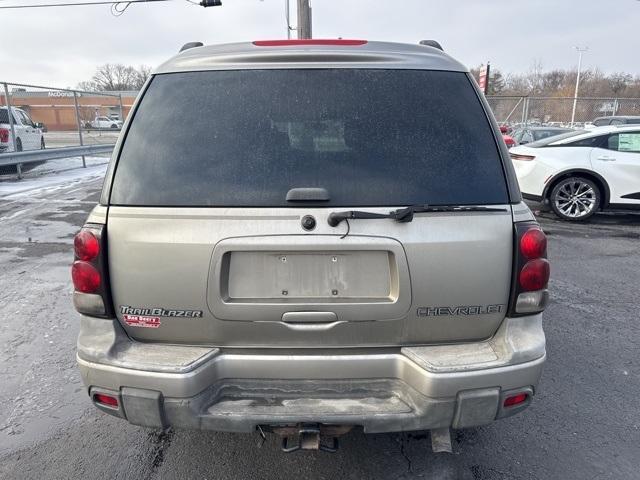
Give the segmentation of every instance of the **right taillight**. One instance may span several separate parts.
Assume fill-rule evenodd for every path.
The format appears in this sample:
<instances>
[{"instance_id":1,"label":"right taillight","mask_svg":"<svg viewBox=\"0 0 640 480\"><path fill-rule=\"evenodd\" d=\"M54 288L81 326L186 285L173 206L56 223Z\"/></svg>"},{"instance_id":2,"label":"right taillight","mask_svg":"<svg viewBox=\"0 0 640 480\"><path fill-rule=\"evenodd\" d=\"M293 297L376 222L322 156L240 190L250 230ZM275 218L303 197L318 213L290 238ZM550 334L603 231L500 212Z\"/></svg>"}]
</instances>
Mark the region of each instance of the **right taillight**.
<instances>
[{"instance_id":1,"label":"right taillight","mask_svg":"<svg viewBox=\"0 0 640 480\"><path fill-rule=\"evenodd\" d=\"M9 130L5 128L0 128L0 143L8 143L9 141Z\"/></svg>"},{"instance_id":2,"label":"right taillight","mask_svg":"<svg viewBox=\"0 0 640 480\"><path fill-rule=\"evenodd\" d=\"M510 316L521 316L540 312L544 310L548 303L548 294L547 285L549 280L550 270L549 262L546 257L547 243L546 236L537 223L531 222L515 224L514 267L514 273L512 283L512 292L510 304Z\"/></svg>"},{"instance_id":3,"label":"right taillight","mask_svg":"<svg viewBox=\"0 0 640 480\"><path fill-rule=\"evenodd\" d=\"M74 238L74 253L75 259L71 270L74 289L74 305L77 311L86 315L98 317L113 317L113 312L107 278L107 266L105 254L105 244L106 238L104 225L92 224L86 224Z\"/></svg>"}]
</instances>

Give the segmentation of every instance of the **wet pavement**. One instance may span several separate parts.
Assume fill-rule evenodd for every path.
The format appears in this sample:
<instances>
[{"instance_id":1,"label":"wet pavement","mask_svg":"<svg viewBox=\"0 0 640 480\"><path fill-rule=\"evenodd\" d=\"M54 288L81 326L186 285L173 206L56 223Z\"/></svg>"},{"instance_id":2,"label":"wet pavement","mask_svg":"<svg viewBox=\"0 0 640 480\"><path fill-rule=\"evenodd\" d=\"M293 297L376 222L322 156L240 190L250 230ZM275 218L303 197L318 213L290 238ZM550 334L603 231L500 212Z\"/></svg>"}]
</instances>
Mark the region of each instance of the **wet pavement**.
<instances>
[{"instance_id":1,"label":"wet pavement","mask_svg":"<svg viewBox=\"0 0 640 480\"><path fill-rule=\"evenodd\" d=\"M552 302L544 317L548 343L548 360L538 394L527 412L486 427L456 432L454 454L432 454L427 433L365 435L355 430L343 438L339 453L280 453L276 438L269 437L261 447L259 436L209 432L144 429L100 413L91 406L75 366L74 355L78 323L72 307L69 273L72 238L99 197L100 179L89 176L66 185L1 196L6 182L0 182L0 479L78 479L89 478L184 479L266 479L289 478L330 479L400 478L457 479L640 479L640 267L640 214L600 214L591 224L577 225L556 221L551 214L542 214L539 219L549 235L549 252L552 265Z\"/></svg>"}]
</instances>

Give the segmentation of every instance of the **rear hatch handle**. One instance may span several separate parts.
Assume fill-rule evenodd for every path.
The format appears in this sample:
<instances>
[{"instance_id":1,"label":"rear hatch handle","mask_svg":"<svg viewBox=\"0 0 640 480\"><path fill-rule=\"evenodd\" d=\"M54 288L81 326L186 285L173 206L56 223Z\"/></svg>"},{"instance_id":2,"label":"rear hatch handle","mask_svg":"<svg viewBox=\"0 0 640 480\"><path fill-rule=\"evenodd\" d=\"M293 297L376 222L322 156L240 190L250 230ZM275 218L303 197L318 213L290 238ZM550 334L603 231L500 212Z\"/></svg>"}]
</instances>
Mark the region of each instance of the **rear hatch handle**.
<instances>
[{"instance_id":1,"label":"rear hatch handle","mask_svg":"<svg viewBox=\"0 0 640 480\"><path fill-rule=\"evenodd\" d=\"M338 320L336 313L328 311L293 311L291 312L285 312L282 316L282 321L290 330L305 331L324 331L329 330L339 324L344 322Z\"/></svg>"}]
</instances>

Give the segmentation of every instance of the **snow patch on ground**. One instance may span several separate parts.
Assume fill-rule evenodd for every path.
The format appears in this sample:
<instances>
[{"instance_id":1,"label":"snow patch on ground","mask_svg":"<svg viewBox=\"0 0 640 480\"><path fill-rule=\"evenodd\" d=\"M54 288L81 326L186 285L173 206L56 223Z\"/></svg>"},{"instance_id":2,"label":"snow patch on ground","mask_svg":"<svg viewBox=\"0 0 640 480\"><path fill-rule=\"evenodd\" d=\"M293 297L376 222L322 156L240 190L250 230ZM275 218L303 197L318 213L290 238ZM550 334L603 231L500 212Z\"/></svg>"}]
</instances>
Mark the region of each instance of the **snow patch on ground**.
<instances>
[{"instance_id":1,"label":"snow patch on ground","mask_svg":"<svg viewBox=\"0 0 640 480\"><path fill-rule=\"evenodd\" d=\"M81 159L77 157L50 161L27 173L22 180L18 180L15 175L7 176L0 181L0 198L5 200L22 198L49 191L54 191L71 186L75 183L79 184L88 180L103 178L108 164L108 159L104 157L86 157L87 167L83 169Z\"/></svg>"}]
</instances>

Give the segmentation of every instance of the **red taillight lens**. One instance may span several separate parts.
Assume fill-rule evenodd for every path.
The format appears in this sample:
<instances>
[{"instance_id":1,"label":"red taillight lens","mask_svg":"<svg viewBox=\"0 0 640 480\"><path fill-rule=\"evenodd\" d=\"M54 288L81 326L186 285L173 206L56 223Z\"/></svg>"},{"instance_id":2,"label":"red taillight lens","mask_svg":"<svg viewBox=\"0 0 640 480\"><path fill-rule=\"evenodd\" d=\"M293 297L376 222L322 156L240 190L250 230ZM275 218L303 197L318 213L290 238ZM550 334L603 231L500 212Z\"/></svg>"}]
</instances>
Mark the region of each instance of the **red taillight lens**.
<instances>
[{"instance_id":1,"label":"red taillight lens","mask_svg":"<svg viewBox=\"0 0 640 480\"><path fill-rule=\"evenodd\" d=\"M527 401L528 396L529 395L525 393L521 393L506 398L503 403L504 407L508 407L518 405L523 403Z\"/></svg>"},{"instance_id":2,"label":"red taillight lens","mask_svg":"<svg viewBox=\"0 0 640 480\"><path fill-rule=\"evenodd\" d=\"M8 143L9 139L9 130L4 128L0 128L0 143Z\"/></svg>"},{"instance_id":3,"label":"red taillight lens","mask_svg":"<svg viewBox=\"0 0 640 480\"><path fill-rule=\"evenodd\" d=\"M515 224L514 261L514 267L512 281L512 290L510 300L509 316L519 316L535 314L543 311L549 303L549 297L547 286L550 275L550 265L546 258L547 250L547 239L537 222L519 222Z\"/></svg>"},{"instance_id":4,"label":"red taillight lens","mask_svg":"<svg viewBox=\"0 0 640 480\"><path fill-rule=\"evenodd\" d=\"M90 261L98 257L100 249L100 245L98 240L93 233L87 230L82 230L74 237L74 248L77 259L84 261Z\"/></svg>"},{"instance_id":5,"label":"red taillight lens","mask_svg":"<svg viewBox=\"0 0 640 480\"><path fill-rule=\"evenodd\" d=\"M520 249L525 258L532 259L543 257L546 251L547 243L546 235L539 229L532 228L523 234L520 240Z\"/></svg>"},{"instance_id":6,"label":"red taillight lens","mask_svg":"<svg viewBox=\"0 0 640 480\"><path fill-rule=\"evenodd\" d=\"M86 223L74 238L75 261L72 266L72 277L75 290L73 296L74 305L77 311L85 316L104 318L113 318L114 313L110 290L106 253L106 225L91 223Z\"/></svg>"},{"instance_id":7,"label":"red taillight lens","mask_svg":"<svg viewBox=\"0 0 640 480\"><path fill-rule=\"evenodd\" d=\"M95 402L104 405L111 407L117 408L118 406L118 399L115 397L109 395L101 394L97 393L99 394L94 394L93 399Z\"/></svg>"},{"instance_id":8,"label":"red taillight lens","mask_svg":"<svg viewBox=\"0 0 640 480\"><path fill-rule=\"evenodd\" d=\"M308 45L324 45L347 46L357 46L367 44L366 40L335 39L291 39L289 40L262 40L252 42L256 46L268 47L269 46L285 46Z\"/></svg>"},{"instance_id":9,"label":"red taillight lens","mask_svg":"<svg viewBox=\"0 0 640 480\"><path fill-rule=\"evenodd\" d=\"M101 276L97 269L92 265L84 261L75 261L72 266L72 278L75 290L84 293L93 293L97 292L101 284Z\"/></svg>"},{"instance_id":10,"label":"red taillight lens","mask_svg":"<svg viewBox=\"0 0 640 480\"><path fill-rule=\"evenodd\" d=\"M539 258L537 259L531 260L526 263L520 272L519 277L519 282L523 291L532 291L541 290L547 286L550 274L549 262L545 259Z\"/></svg>"}]
</instances>

